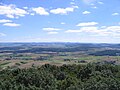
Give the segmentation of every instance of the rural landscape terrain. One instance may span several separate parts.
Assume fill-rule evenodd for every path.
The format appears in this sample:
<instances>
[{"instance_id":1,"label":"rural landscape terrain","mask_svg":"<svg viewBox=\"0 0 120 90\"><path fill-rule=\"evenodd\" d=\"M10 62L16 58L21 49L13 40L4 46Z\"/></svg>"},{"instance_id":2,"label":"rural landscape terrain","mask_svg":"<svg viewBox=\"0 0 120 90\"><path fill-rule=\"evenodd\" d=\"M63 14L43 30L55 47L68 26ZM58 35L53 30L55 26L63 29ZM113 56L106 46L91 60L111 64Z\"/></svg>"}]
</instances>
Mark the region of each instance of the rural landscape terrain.
<instances>
[{"instance_id":1,"label":"rural landscape terrain","mask_svg":"<svg viewBox=\"0 0 120 90\"><path fill-rule=\"evenodd\" d=\"M18 68L27 68L40 66L46 64L48 64L60 66L64 64L80 64L97 63L99 64L106 63L118 65L120 64L120 45L118 44L93 44L69 43L1 43L0 46L0 68L1 70L7 68L11 69Z\"/></svg>"},{"instance_id":2,"label":"rural landscape terrain","mask_svg":"<svg viewBox=\"0 0 120 90\"><path fill-rule=\"evenodd\" d=\"M120 90L120 44L101 44L81 43L1 43L0 46L0 90Z\"/></svg>"}]
</instances>

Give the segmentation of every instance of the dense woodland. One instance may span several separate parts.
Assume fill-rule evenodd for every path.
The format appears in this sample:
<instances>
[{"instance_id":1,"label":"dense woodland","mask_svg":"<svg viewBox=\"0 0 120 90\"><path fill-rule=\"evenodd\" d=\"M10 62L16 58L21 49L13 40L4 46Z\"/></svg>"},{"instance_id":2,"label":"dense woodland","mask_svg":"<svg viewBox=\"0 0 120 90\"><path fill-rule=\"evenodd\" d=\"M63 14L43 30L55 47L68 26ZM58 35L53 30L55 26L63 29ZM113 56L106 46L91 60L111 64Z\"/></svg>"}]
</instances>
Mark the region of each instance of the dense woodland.
<instances>
[{"instance_id":1,"label":"dense woodland","mask_svg":"<svg viewBox=\"0 0 120 90\"><path fill-rule=\"evenodd\" d=\"M120 56L120 50L105 50L103 51L99 51L88 55L102 56L107 56L105 55L114 56Z\"/></svg>"},{"instance_id":2,"label":"dense woodland","mask_svg":"<svg viewBox=\"0 0 120 90\"><path fill-rule=\"evenodd\" d=\"M46 64L38 68L37 66L37 68L33 66L32 68L26 69L16 69L10 70L12 69L7 69L0 71L0 90L120 90L120 67L119 65L101 64L96 64L78 65L66 65L58 66Z\"/></svg>"}]
</instances>

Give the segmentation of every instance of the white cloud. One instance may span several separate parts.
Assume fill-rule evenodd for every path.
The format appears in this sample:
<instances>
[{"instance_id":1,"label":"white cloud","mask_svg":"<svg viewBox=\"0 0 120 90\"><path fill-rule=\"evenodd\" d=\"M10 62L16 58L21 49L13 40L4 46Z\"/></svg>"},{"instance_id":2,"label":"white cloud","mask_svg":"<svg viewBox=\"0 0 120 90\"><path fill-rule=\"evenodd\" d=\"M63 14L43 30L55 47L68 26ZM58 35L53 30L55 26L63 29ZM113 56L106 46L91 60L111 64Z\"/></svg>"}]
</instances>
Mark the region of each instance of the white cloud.
<instances>
[{"instance_id":1,"label":"white cloud","mask_svg":"<svg viewBox=\"0 0 120 90\"><path fill-rule=\"evenodd\" d=\"M78 6L74 6L70 7L64 8L59 8L50 10L51 13L56 14L66 15L70 12L73 12L75 8L78 8Z\"/></svg>"},{"instance_id":2,"label":"white cloud","mask_svg":"<svg viewBox=\"0 0 120 90\"><path fill-rule=\"evenodd\" d=\"M68 33L78 33L83 31L80 30L68 30L64 32Z\"/></svg>"},{"instance_id":3,"label":"white cloud","mask_svg":"<svg viewBox=\"0 0 120 90\"><path fill-rule=\"evenodd\" d=\"M30 15L34 16L36 14L32 13Z\"/></svg>"},{"instance_id":4,"label":"white cloud","mask_svg":"<svg viewBox=\"0 0 120 90\"><path fill-rule=\"evenodd\" d=\"M4 15L9 18L13 18L25 16L25 15L29 13L23 9L18 8L14 5L10 4L11 5L0 5L0 15Z\"/></svg>"},{"instance_id":5,"label":"white cloud","mask_svg":"<svg viewBox=\"0 0 120 90\"><path fill-rule=\"evenodd\" d=\"M114 13L111 15L115 16L120 14L119 13Z\"/></svg>"},{"instance_id":6,"label":"white cloud","mask_svg":"<svg viewBox=\"0 0 120 90\"><path fill-rule=\"evenodd\" d=\"M6 34L2 33L0 33L0 36L6 36Z\"/></svg>"},{"instance_id":7,"label":"white cloud","mask_svg":"<svg viewBox=\"0 0 120 90\"><path fill-rule=\"evenodd\" d=\"M20 26L20 24L12 23L6 23L2 25L6 26L15 27Z\"/></svg>"},{"instance_id":8,"label":"white cloud","mask_svg":"<svg viewBox=\"0 0 120 90\"><path fill-rule=\"evenodd\" d=\"M101 28L106 28L108 26L101 26Z\"/></svg>"},{"instance_id":9,"label":"white cloud","mask_svg":"<svg viewBox=\"0 0 120 90\"><path fill-rule=\"evenodd\" d=\"M58 34L58 32L48 32L48 34Z\"/></svg>"},{"instance_id":10,"label":"white cloud","mask_svg":"<svg viewBox=\"0 0 120 90\"><path fill-rule=\"evenodd\" d=\"M74 5L76 3L74 2L70 2L71 5Z\"/></svg>"},{"instance_id":11,"label":"white cloud","mask_svg":"<svg viewBox=\"0 0 120 90\"><path fill-rule=\"evenodd\" d=\"M99 7L93 6L95 7L90 7L96 9Z\"/></svg>"},{"instance_id":12,"label":"white cloud","mask_svg":"<svg viewBox=\"0 0 120 90\"><path fill-rule=\"evenodd\" d=\"M93 6L96 4L92 3L89 5Z\"/></svg>"},{"instance_id":13,"label":"white cloud","mask_svg":"<svg viewBox=\"0 0 120 90\"><path fill-rule=\"evenodd\" d=\"M90 14L92 12L87 11L85 11L81 14Z\"/></svg>"},{"instance_id":14,"label":"white cloud","mask_svg":"<svg viewBox=\"0 0 120 90\"><path fill-rule=\"evenodd\" d=\"M86 4L90 4L96 2L96 0L81 0Z\"/></svg>"},{"instance_id":15,"label":"white cloud","mask_svg":"<svg viewBox=\"0 0 120 90\"><path fill-rule=\"evenodd\" d=\"M58 31L62 29L56 28L43 28L44 31Z\"/></svg>"},{"instance_id":16,"label":"white cloud","mask_svg":"<svg viewBox=\"0 0 120 90\"><path fill-rule=\"evenodd\" d=\"M67 24L65 22L61 22L61 24Z\"/></svg>"},{"instance_id":17,"label":"white cloud","mask_svg":"<svg viewBox=\"0 0 120 90\"><path fill-rule=\"evenodd\" d=\"M98 3L100 4L104 4L104 3L99 1Z\"/></svg>"},{"instance_id":18,"label":"white cloud","mask_svg":"<svg viewBox=\"0 0 120 90\"><path fill-rule=\"evenodd\" d=\"M28 9L28 7L23 7L24 9Z\"/></svg>"},{"instance_id":19,"label":"white cloud","mask_svg":"<svg viewBox=\"0 0 120 90\"><path fill-rule=\"evenodd\" d=\"M97 29L97 27L82 27L78 30L68 30L65 32L71 32L75 33L82 32L98 32Z\"/></svg>"},{"instance_id":20,"label":"white cloud","mask_svg":"<svg viewBox=\"0 0 120 90\"><path fill-rule=\"evenodd\" d=\"M120 26L110 26L105 29L108 30L112 32L116 32L120 33Z\"/></svg>"},{"instance_id":21,"label":"white cloud","mask_svg":"<svg viewBox=\"0 0 120 90\"><path fill-rule=\"evenodd\" d=\"M44 31L47 31L47 34L58 34L58 31L62 29L56 28L43 28Z\"/></svg>"},{"instance_id":22,"label":"white cloud","mask_svg":"<svg viewBox=\"0 0 120 90\"><path fill-rule=\"evenodd\" d=\"M86 23L82 22L84 23L80 23L75 26L93 26L99 24L96 22L84 22Z\"/></svg>"},{"instance_id":23,"label":"white cloud","mask_svg":"<svg viewBox=\"0 0 120 90\"><path fill-rule=\"evenodd\" d=\"M13 20L1 19L0 22L1 23L5 26L16 27L21 25L19 24L17 24L12 21Z\"/></svg>"},{"instance_id":24,"label":"white cloud","mask_svg":"<svg viewBox=\"0 0 120 90\"><path fill-rule=\"evenodd\" d=\"M33 8L31 9L37 13L37 14L42 15L49 15L49 13L44 9L46 8L40 7L36 7L38 8Z\"/></svg>"},{"instance_id":25,"label":"white cloud","mask_svg":"<svg viewBox=\"0 0 120 90\"><path fill-rule=\"evenodd\" d=\"M80 29L76 30L68 30L64 32L69 33L87 33L93 36L109 36L116 37L120 37L120 26L111 26L105 27L107 26L100 28L102 27L98 28L100 27L87 26L89 27L81 27Z\"/></svg>"},{"instance_id":26,"label":"white cloud","mask_svg":"<svg viewBox=\"0 0 120 90\"><path fill-rule=\"evenodd\" d=\"M6 17L11 18L16 18L12 15L8 14L7 16L6 14Z\"/></svg>"},{"instance_id":27,"label":"white cloud","mask_svg":"<svg viewBox=\"0 0 120 90\"><path fill-rule=\"evenodd\" d=\"M0 23L8 23L13 21L10 20L2 19L1 18Z\"/></svg>"}]
</instances>

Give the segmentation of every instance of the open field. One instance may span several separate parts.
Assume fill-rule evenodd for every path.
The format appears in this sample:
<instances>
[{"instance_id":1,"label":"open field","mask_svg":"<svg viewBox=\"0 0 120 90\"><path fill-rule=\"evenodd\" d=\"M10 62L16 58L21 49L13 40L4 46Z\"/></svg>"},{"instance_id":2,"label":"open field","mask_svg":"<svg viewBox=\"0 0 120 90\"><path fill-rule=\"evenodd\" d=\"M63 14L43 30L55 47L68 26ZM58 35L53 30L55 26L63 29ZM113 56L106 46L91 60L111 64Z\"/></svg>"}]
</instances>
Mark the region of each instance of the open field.
<instances>
[{"instance_id":1,"label":"open field","mask_svg":"<svg viewBox=\"0 0 120 90\"><path fill-rule=\"evenodd\" d=\"M116 64L116 65L120 64L120 45L118 44L88 44L70 43L18 43L20 44L16 43L11 44L7 43L8 44L4 43L6 44L0 44L0 68L1 70L7 68L13 69L16 68L23 68L38 67L45 64L50 64L60 66L64 64L86 64L90 63L103 64L101 63Z\"/></svg>"},{"instance_id":2,"label":"open field","mask_svg":"<svg viewBox=\"0 0 120 90\"><path fill-rule=\"evenodd\" d=\"M69 57L62 57L56 56L58 57L54 57L49 60L1 60L0 63L0 69L4 69L8 68L12 69L19 68L26 68L35 67L39 67L45 64L48 64L60 66L64 64L81 64L94 63L108 61L108 62L113 61L117 61L114 63L119 64L120 64L120 55L119 57L117 56L118 57L114 56L109 57L103 56L94 56L80 57L74 59L74 58L72 59L71 57L67 58ZM66 58L69 60L65 61Z\"/></svg>"}]
</instances>

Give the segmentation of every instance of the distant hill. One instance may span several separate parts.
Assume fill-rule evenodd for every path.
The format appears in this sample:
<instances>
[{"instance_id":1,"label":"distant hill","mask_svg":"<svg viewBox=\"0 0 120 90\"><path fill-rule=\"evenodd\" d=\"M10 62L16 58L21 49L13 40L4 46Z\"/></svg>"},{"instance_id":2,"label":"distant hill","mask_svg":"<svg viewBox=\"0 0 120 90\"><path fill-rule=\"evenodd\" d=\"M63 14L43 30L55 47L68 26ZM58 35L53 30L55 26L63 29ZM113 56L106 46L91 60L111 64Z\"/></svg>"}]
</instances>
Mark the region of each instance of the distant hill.
<instances>
[{"instance_id":1,"label":"distant hill","mask_svg":"<svg viewBox=\"0 0 120 90\"><path fill-rule=\"evenodd\" d=\"M120 55L120 50L106 50L102 51L99 51L88 55L102 56L107 56L105 55L114 56Z\"/></svg>"}]
</instances>

